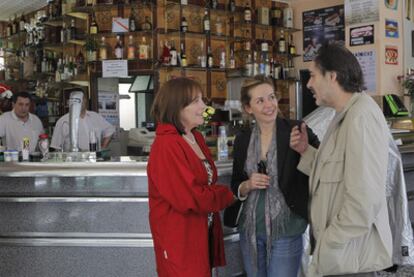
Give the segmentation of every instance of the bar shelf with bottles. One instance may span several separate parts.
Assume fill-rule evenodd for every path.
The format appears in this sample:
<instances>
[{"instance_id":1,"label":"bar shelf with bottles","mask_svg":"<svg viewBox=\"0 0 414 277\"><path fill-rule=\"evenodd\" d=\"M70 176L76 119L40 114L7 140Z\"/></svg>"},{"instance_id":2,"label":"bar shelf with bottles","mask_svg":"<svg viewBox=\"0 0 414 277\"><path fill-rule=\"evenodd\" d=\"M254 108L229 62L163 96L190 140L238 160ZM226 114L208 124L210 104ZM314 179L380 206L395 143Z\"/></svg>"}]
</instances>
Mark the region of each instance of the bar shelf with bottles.
<instances>
[{"instance_id":1,"label":"bar shelf with bottles","mask_svg":"<svg viewBox=\"0 0 414 277\"><path fill-rule=\"evenodd\" d=\"M141 9L145 8L152 9L157 5L151 1L129 1L132 3L128 3L120 2L114 4L108 3L99 3L91 5L86 5L78 4L73 8L73 12L76 12L91 13L95 11L106 11L119 8L137 8Z\"/></svg>"}]
</instances>

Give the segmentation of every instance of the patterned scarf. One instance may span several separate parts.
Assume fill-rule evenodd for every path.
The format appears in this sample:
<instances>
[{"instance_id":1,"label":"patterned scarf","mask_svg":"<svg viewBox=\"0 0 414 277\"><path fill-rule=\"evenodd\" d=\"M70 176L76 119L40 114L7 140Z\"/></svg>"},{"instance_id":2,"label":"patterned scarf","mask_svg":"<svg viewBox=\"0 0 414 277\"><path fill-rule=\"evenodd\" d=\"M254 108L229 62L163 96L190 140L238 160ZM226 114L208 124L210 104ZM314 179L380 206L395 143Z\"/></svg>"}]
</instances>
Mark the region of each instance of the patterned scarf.
<instances>
[{"instance_id":1,"label":"patterned scarf","mask_svg":"<svg viewBox=\"0 0 414 277\"><path fill-rule=\"evenodd\" d=\"M276 124L275 124L271 142L268 152L266 156L267 172L270 177L270 185L265 194L265 220L267 244L266 243L267 258L266 265L270 263L272 241L276 239L285 232L287 223L290 215L290 211L279 188L278 180L277 157ZM249 194L243 209L245 219L242 228L246 233L249 243L250 254L252 252L252 264L255 274L257 273L257 254L256 231L256 209L260 191L258 190L252 190ZM252 130L247 155L245 166L245 170L248 176L258 171L257 165L261 159L261 136L259 126L255 125Z\"/></svg>"}]
</instances>

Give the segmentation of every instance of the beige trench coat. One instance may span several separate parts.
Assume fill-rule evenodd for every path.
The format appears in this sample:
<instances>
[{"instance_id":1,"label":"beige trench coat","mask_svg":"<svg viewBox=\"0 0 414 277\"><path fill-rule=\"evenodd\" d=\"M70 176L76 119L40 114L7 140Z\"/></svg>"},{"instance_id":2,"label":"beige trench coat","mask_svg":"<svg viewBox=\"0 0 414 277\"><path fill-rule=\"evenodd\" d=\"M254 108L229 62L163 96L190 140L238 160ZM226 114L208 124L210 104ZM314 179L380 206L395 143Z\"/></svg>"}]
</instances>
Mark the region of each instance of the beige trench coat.
<instances>
[{"instance_id":1,"label":"beige trench coat","mask_svg":"<svg viewBox=\"0 0 414 277\"><path fill-rule=\"evenodd\" d=\"M302 157L298 169L309 175L311 204L310 209L310 216L313 232L316 242L312 262L309 268L309 276L318 276L376 271L392 266L392 240L388 216L385 192L388 156L388 129L383 114L372 98L364 93L355 93L341 113L334 119L318 151L310 145Z\"/></svg>"}]
</instances>

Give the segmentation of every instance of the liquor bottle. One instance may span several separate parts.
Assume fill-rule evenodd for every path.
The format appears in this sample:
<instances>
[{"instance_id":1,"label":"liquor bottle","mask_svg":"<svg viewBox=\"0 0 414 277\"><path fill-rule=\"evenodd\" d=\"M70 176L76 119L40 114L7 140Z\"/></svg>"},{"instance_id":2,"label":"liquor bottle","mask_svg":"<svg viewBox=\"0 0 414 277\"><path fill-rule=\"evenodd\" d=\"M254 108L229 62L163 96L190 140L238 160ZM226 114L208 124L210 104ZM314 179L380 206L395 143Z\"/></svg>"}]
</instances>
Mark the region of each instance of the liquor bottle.
<instances>
[{"instance_id":1,"label":"liquor bottle","mask_svg":"<svg viewBox=\"0 0 414 277\"><path fill-rule=\"evenodd\" d=\"M250 31L248 28L245 32L245 34L244 39L245 37L244 46L244 50L249 51L251 50L252 46L250 39Z\"/></svg>"},{"instance_id":2,"label":"liquor bottle","mask_svg":"<svg viewBox=\"0 0 414 277\"><path fill-rule=\"evenodd\" d=\"M19 26L19 31L22 32L25 30L25 25L26 21L25 23L25 17L23 13L20 19Z\"/></svg>"},{"instance_id":3,"label":"liquor bottle","mask_svg":"<svg viewBox=\"0 0 414 277\"><path fill-rule=\"evenodd\" d=\"M217 160L220 161L226 161L228 158L228 147L227 143L228 141L225 126L220 126L219 129L219 134L217 140Z\"/></svg>"},{"instance_id":4,"label":"liquor bottle","mask_svg":"<svg viewBox=\"0 0 414 277\"><path fill-rule=\"evenodd\" d=\"M296 48L293 41L293 37L291 34L290 38L289 47L288 45L289 54L293 56L294 55L296 55Z\"/></svg>"},{"instance_id":5,"label":"liquor bottle","mask_svg":"<svg viewBox=\"0 0 414 277\"><path fill-rule=\"evenodd\" d=\"M210 31L210 21L208 13L208 12L207 8L204 13L203 22L203 29L205 33L209 33Z\"/></svg>"},{"instance_id":6,"label":"liquor bottle","mask_svg":"<svg viewBox=\"0 0 414 277\"><path fill-rule=\"evenodd\" d=\"M146 41L146 37L142 37L142 40L140 44L139 45L139 59L144 60L150 59L149 58L149 46Z\"/></svg>"},{"instance_id":7,"label":"liquor bottle","mask_svg":"<svg viewBox=\"0 0 414 277\"><path fill-rule=\"evenodd\" d=\"M282 29L281 32L278 44L278 52L282 54L286 53L286 42L284 36L284 32Z\"/></svg>"},{"instance_id":8,"label":"liquor bottle","mask_svg":"<svg viewBox=\"0 0 414 277\"><path fill-rule=\"evenodd\" d=\"M92 6L96 5L96 0L86 0L86 5L88 6Z\"/></svg>"},{"instance_id":9,"label":"liquor bottle","mask_svg":"<svg viewBox=\"0 0 414 277\"><path fill-rule=\"evenodd\" d=\"M100 60L104 60L108 59L108 45L107 47L105 36L102 36L101 39L101 41L99 49L99 58Z\"/></svg>"},{"instance_id":10,"label":"liquor bottle","mask_svg":"<svg viewBox=\"0 0 414 277\"><path fill-rule=\"evenodd\" d=\"M183 16L181 20L181 32L185 33L186 32L188 31L188 23L185 17Z\"/></svg>"},{"instance_id":11,"label":"liquor bottle","mask_svg":"<svg viewBox=\"0 0 414 277\"><path fill-rule=\"evenodd\" d=\"M258 74L259 74L259 66L257 57L257 53L255 50L253 53L253 76L254 76Z\"/></svg>"},{"instance_id":12,"label":"liquor bottle","mask_svg":"<svg viewBox=\"0 0 414 277\"><path fill-rule=\"evenodd\" d=\"M75 40L76 38L76 34L75 19L72 19L71 22L71 27L70 25L68 40Z\"/></svg>"},{"instance_id":13,"label":"liquor bottle","mask_svg":"<svg viewBox=\"0 0 414 277\"><path fill-rule=\"evenodd\" d=\"M121 40L119 34L116 38L117 40L114 50L115 57L118 59L122 59L123 57L123 48Z\"/></svg>"},{"instance_id":14,"label":"liquor bottle","mask_svg":"<svg viewBox=\"0 0 414 277\"><path fill-rule=\"evenodd\" d=\"M55 11L55 5L53 0L48 0L47 3L47 8L48 18L50 19L54 19L55 17L56 12Z\"/></svg>"},{"instance_id":15,"label":"liquor bottle","mask_svg":"<svg viewBox=\"0 0 414 277\"><path fill-rule=\"evenodd\" d=\"M65 43L67 42L66 29L66 24L64 21L62 24L62 27L60 31L60 41L61 43ZM31 35L32 35L32 32L28 33Z\"/></svg>"},{"instance_id":16,"label":"liquor bottle","mask_svg":"<svg viewBox=\"0 0 414 277\"><path fill-rule=\"evenodd\" d=\"M265 66L264 64L265 68L265 76L271 76L271 66L270 61L268 55L265 55L265 61L264 59Z\"/></svg>"},{"instance_id":17,"label":"liquor bottle","mask_svg":"<svg viewBox=\"0 0 414 277\"><path fill-rule=\"evenodd\" d=\"M236 67L235 64L234 50L232 48L230 51L230 56L229 65L230 69L234 69Z\"/></svg>"},{"instance_id":18,"label":"liquor bottle","mask_svg":"<svg viewBox=\"0 0 414 277\"><path fill-rule=\"evenodd\" d=\"M76 57L76 65L78 73L84 73L85 71L85 59L83 54L80 50Z\"/></svg>"},{"instance_id":19,"label":"liquor bottle","mask_svg":"<svg viewBox=\"0 0 414 277\"><path fill-rule=\"evenodd\" d=\"M252 12L249 5L249 2L246 2L246 5L244 9L244 22L248 24L251 23L252 19Z\"/></svg>"},{"instance_id":20,"label":"liquor bottle","mask_svg":"<svg viewBox=\"0 0 414 277\"><path fill-rule=\"evenodd\" d=\"M223 24L221 20L221 18L222 17L218 16L215 24L216 30L216 35L220 36L223 35Z\"/></svg>"},{"instance_id":21,"label":"liquor bottle","mask_svg":"<svg viewBox=\"0 0 414 277\"><path fill-rule=\"evenodd\" d=\"M226 54L225 49L223 46L220 51L220 56L219 67L223 69L226 68Z\"/></svg>"},{"instance_id":22,"label":"liquor bottle","mask_svg":"<svg viewBox=\"0 0 414 277\"><path fill-rule=\"evenodd\" d=\"M162 64L167 65L171 64L170 63L170 47L167 40L166 39L163 45L163 49L161 57L161 60Z\"/></svg>"},{"instance_id":23,"label":"liquor bottle","mask_svg":"<svg viewBox=\"0 0 414 277\"><path fill-rule=\"evenodd\" d=\"M282 10L280 8L274 7L271 11L271 22L273 26L282 26Z\"/></svg>"},{"instance_id":24,"label":"liquor bottle","mask_svg":"<svg viewBox=\"0 0 414 277\"><path fill-rule=\"evenodd\" d=\"M266 63L267 53L265 52L261 52L259 56L259 62L258 60L259 70L259 74L265 75L266 71Z\"/></svg>"},{"instance_id":25,"label":"liquor bottle","mask_svg":"<svg viewBox=\"0 0 414 277\"><path fill-rule=\"evenodd\" d=\"M133 36L131 35L130 34L129 39L127 54L127 58L130 59L134 59L136 58L135 54L136 52L136 48L133 40Z\"/></svg>"},{"instance_id":26,"label":"liquor bottle","mask_svg":"<svg viewBox=\"0 0 414 277\"><path fill-rule=\"evenodd\" d=\"M268 43L265 38L265 34L263 32L263 35L261 45L261 51L264 52L268 52Z\"/></svg>"},{"instance_id":27,"label":"liquor bottle","mask_svg":"<svg viewBox=\"0 0 414 277\"><path fill-rule=\"evenodd\" d=\"M129 31L132 32L136 31L136 26L135 11L133 8L130 14L129 21Z\"/></svg>"},{"instance_id":28,"label":"liquor bottle","mask_svg":"<svg viewBox=\"0 0 414 277\"><path fill-rule=\"evenodd\" d=\"M205 54L204 42L202 40L201 43L201 56L199 58L200 65L203 69L204 68L207 66L207 58Z\"/></svg>"},{"instance_id":29,"label":"liquor bottle","mask_svg":"<svg viewBox=\"0 0 414 277\"><path fill-rule=\"evenodd\" d=\"M172 43L170 51L170 65L173 66L177 66L178 64L177 49L176 51L175 45L175 41L172 41Z\"/></svg>"},{"instance_id":30,"label":"liquor bottle","mask_svg":"<svg viewBox=\"0 0 414 277\"><path fill-rule=\"evenodd\" d=\"M187 65L187 60L185 52L184 45L185 44L181 43L181 54L180 58L181 64L182 67L186 67Z\"/></svg>"},{"instance_id":31,"label":"liquor bottle","mask_svg":"<svg viewBox=\"0 0 414 277\"><path fill-rule=\"evenodd\" d=\"M211 0L211 8L213 9L217 9L218 5L218 0Z\"/></svg>"},{"instance_id":32,"label":"liquor bottle","mask_svg":"<svg viewBox=\"0 0 414 277\"><path fill-rule=\"evenodd\" d=\"M188 0L182 0L180 1L181 5L187 5L188 4Z\"/></svg>"},{"instance_id":33,"label":"liquor bottle","mask_svg":"<svg viewBox=\"0 0 414 277\"><path fill-rule=\"evenodd\" d=\"M18 30L18 27L17 14L16 14L12 23L12 34L16 34Z\"/></svg>"},{"instance_id":34,"label":"liquor bottle","mask_svg":"<svg viewBox=\"0 0 414 277\"><path fill-rule=\"evenodd\" d=\"M236 5L235 0L230 0L229 3L229 11L234 12L235 12L236 8Z\"/></svg>"},{"instance_id":35,"label":"liquor bottle","mask_svg":"<svg viewBox=\"0 0 414 277\"><path fill-rule=\"evenodd\" d=\"M97 34L98 32L98 27L95 16L95 13L92 13L91 23L90 24L89 29L89 33L92 34Z\"/></svg>"},{"instance_id":36,"label":"liquor bottle","mask_svg":"<svg viewBox=\"0 0 414 277\"><path fill-rule=\"evenodd\" d=\"M207 65L210 69L211 68L214 66L214 62L213 57L210 46L208 47L207 60Z\"/></svg>"},{"instance_id":37,"label":"liquor bottle","mask_svg":"<svg viewBox=\"0 0 414 277\"><path fill-rule=\"evenodd\" d=\"M142 25L141 28L144 31L151 31L152 27L152 25L148 16L145 16L145 20Z\"/></svg>"},{"instance_id":38,"label":"liquor bottle","mask_svg":"<svg viewBox=\"0 0 414 277\"><path fill-rule=\"evenodd\" d=\"M8 24L7 23L6 33L7 37L10 37L12 34L12 24L11 19L10 17Z\"/></svg>"}]
</instances>

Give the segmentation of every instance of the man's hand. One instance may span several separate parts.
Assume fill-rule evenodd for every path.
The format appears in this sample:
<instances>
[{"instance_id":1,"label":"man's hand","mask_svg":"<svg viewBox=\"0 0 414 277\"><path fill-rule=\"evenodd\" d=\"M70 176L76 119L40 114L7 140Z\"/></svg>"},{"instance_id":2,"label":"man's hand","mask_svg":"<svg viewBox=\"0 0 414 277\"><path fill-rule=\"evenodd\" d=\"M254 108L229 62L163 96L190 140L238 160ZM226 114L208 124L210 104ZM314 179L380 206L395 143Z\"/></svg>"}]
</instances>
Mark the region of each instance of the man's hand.
<instances>
[{"instance_id":1,"label":"man's hand","mask_svg":"<svg viewBox=\"0 0 414 277\"><path fill-rule=\"evenodd\" d=\"M306 125L305 123L301 123L300 130L298 126L293 127L291 132L290 139L290 147L294 150L302 155L307 149L309 145L308 141L308 137Z\"/></svg>"}]
</instances>

